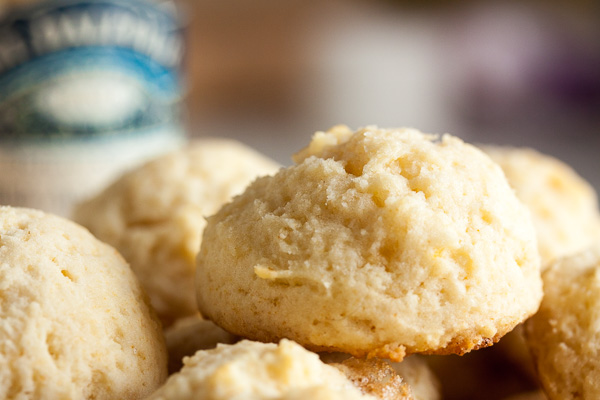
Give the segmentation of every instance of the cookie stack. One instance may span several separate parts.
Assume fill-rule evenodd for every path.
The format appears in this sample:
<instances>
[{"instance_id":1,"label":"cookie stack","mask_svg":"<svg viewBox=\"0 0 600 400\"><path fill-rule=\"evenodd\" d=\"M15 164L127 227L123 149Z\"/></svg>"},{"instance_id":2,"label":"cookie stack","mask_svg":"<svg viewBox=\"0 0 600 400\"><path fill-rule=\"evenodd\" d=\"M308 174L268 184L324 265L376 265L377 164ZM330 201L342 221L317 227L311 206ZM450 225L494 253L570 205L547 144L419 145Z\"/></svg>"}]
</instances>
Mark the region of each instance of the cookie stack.
<instances>
[{"instance_id":1,"label":"cookie stack","mask_svg":"<svg viewBox=\"0 0 600 400\"><path fill-rule=\"evenodd\" d=\"M543 155L526 150L485 147L481 150L449 135L428 135L413 129L350 128L339 126L315 134L309 145L293 157L295 164L285 168L238 143L226 140L201 140L185 150L162 157L124 175L101 194L77 207L73 218L123 254L131 270L117 252L71 222L31 210L0 208L0 393L2 398L143 399L163 400L216 399L440 399L440 386L423 355L442 355L452 370L452 356L491 346L522 323L545 391L551 399L597 397L595 356L600 319L593 311L600 292L595 282L600 263L600 251L588 248L600 237L600 218L594 191L574 174L564 173ZM572 372L581 364L588 379ZM542 303L542 275L547 293ZM166 381L168 350L170 378Z\"/></svg>"},{"instance_id":2,"label":"cookie stack","mask_svg":"<svg viewBox=\"0 0 600 400\"><path fill-rule=\"evenodd\" d=\"M363 395L381 397L383 392L395 393L391 398L439 398L435 389L423 397L415 397L416 388L396 383L409 381L410 372L404 371L402 380L391 379L399 372L384 371L392 365L407 365L403 358L411 354L462 354L494 343L537 310L542 296L540 266L535 230L528 210L516 197L499 166L478 149L450 136L427 135L411 129L384 130L371 127L354 132L342 126L315 135L310 145L294 157L296 165L257 180L209 219L202 237L196 274L196 293L201 314L237 337L280 345L258 345L247 340L196 355L154 395L154 399L181 399L204 398L182 388L195 387L210 390L210 398L234 398L243 394L269 399L252 388L236 386L246 379L282 389L275 398L289 398L321 386L322 382L279 376L267 379L254 376L273 370L286 374L304 364L300 357L276 367L254 362L251 367L231 358L231 354L265 346L278 354L293 341L308 351L345 353L357 357L336 365L351 381L387 382L384 386L359 386ZM435 388L434 378L426 386ZM391 365L377 358L395 361ZM247 373L233 376L233 370Z\"/></svg>"}]
</instances>

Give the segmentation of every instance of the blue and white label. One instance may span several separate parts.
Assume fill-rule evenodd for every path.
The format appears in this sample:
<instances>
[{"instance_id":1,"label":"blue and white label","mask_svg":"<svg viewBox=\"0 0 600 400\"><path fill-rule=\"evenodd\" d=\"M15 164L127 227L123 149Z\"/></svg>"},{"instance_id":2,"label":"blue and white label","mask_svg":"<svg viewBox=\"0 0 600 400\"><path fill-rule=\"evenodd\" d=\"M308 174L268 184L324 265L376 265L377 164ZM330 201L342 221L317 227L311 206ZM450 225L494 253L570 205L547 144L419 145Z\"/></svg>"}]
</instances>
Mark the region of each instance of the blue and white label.
<instances>
[{"instance_id":1,"label":"blue and white label","mask_svg":"<svg viewBox=\"0 0 600 400\"><path fill-rule=\"evenodd\" d=\"M75 140L96 140L115 135L137 135L173 126L179 126L181 93L179 71L182 54L182 37L176 17L162 4L138 0L57 0L15 10L0 22L0 139L4 142Z\"/></svg>"}]
</instances>

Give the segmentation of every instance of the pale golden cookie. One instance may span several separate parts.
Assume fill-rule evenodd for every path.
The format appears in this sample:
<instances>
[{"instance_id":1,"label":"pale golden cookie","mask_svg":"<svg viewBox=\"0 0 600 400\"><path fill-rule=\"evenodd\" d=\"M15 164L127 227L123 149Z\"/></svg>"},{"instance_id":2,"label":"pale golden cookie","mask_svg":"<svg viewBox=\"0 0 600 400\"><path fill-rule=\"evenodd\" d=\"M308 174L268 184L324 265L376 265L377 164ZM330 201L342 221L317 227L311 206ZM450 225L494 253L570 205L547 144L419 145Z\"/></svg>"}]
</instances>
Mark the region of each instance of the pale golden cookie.
<instances>
[{"instance_id":1,"label":"pale golden cookie","mask_svg":"<svg viewBox=\"0 0 600 400\"><path fill-rule=\"evenodd\" d=\"M177 319L197 312L194 294L193 276L195 269L195 258L200 245L202 231L206 223L204 217L212 214L233 196L242 192L247 185L258 176L273 173L279 168L277 164L238 142L222 139L204 139L193 142L188 148L159 158L126 174L96 197L80 205L75 211L74 219L86 227L99 238L116 247L130 263L149 296L163 323L167 326Z\"/></svg>"},{"instance_id":2,"label":"pale golden cookie","mask_svg":"<svg viewBox=\"0 0 600 400\"><path fill-rule=\"evenodd\" d=\"M363 394L339 370L320 361L317 355L306 350L294 342L283 339L279 344L266 344L244 340L234 345L218 345L216 349L199 351L192 357L185 358L183 369L169 378L163 387L150 396L149 400L257 400L266 399L293 400L309 399L328 400L377 400L372 396Z\"/></svg>"},{"instance_id":3,"label":"pale golden cookie","mask_svg":"<svg viewBox=\"0 0 600 400\"><path fill-rule=\"evenodd\" d=\"M357 356L384 357L399 361L408 353L463 353L490 345L537 310L542 295L537 244L529 212L513 193L500 168L481 151L447 134L440 138L409 129L384 130L371 127L354 132L338 126L331 133L317 133L310 146L296 158L297 165L279 171L275 176L258 179L243 193L209 219L198 258L197 283L198 304L203 315L234 334L261 341L294 340L314 351L340 351Z\"/></svg>"},{"instance_id":4,"label":"pale golden cookie","mask_svg":"<svg viewBox=\"0 0 600 400\"><path fill-rule=\"evenodd\" d=\"M545 296L538 313L525 323L525 335L533 356L540 380L546 393L550 399L600 399L600 242L584 251L555 261L543 273Z\"/></svg>"},{"instance_id":5,"label":"pale golden cookie","mask_svg":"<svg viewBox=\"0 0 600 400\"><path fill-rule=\"evenodd\" d=\"M555 258L571 254L587 247L595 240L600 238L600 212L596 193L592 187L568 165L557 159L528 148L520 148L489 146L481 147L494 161L500 165L505 173L510 185L514 188L519 199L529 207L537 233L539 250L542 258L542 268Z\"/></svg>"},{"instance_id":6,"label":"pale golden cookie","mask_svg":"<svg viewBox=\"0 0 600 400\"><path fill-rule=\"evenodd\" d=\"M34 210L0 207L0 399L143 399L164 382L167 374L167 357L161 326L137 280L125 261L113 248L98 241L86 230L70 221Z\"/></svg>"}]
</instances>

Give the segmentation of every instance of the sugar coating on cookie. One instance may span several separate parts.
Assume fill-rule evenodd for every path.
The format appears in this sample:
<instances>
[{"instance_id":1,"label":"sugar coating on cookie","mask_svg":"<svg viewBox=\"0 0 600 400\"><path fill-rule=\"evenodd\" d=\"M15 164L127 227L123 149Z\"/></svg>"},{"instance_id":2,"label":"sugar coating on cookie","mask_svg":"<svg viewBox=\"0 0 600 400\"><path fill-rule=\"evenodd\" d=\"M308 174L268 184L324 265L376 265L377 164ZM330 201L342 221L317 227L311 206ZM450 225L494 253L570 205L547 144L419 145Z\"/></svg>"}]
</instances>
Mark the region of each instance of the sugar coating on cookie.
<instances>
[{"instance_id":1,"label":"sugar coating on cookie","mask_svg":"<svg viewBox=\"0 0 600 400\"><path fill-rule=\"evenodd\" d=\"M258 176L276 172L279 167L277 163L236 141L223 139L202 139L191 143L189 147L154 160L126 174L96 197L82 204L75 210L74 219L89 229L94 235L117 248L129 262L151 299L152 303L165 325L170 325L174 320L197 312L194 291L193 277L195 269L195 258L199 248L206 215L211 215L233 196L242 192L248 184Z\"/></svg>"},{"instance_id":2,"label":"sugar coating on cookie","mask_svg":"<svg viewBox=\"0 0 600 400\"><path fill-rule=\"evenodd\" d=\"M596 193L590 184L565 163L555 158L532 149L494 146L482 146L481 148L503 169L510 184L515 190L518 197L531 211L538 238L539 251L542 259L542 268L555 258L568 255L588 247L595 240L600 239L600 212Z\"/></svg>"},{"instance_id":3,"label":"sugar coating on cookie","mask_svg":"<svg viewBox=\"0 0 600 400\"><path fill-rule=\"evenodd\" d=\"M169 378L165 384L151 396L148 400L185 400L200 399L225 400L246 399L250 400L269 399L294 400L309 399L332 400L354 399L375 400L372 396L361 393L339 370L320 361L317 355L306 350L294 342L284 339L278 344L266 344L245 340L233 345L218 345L216 349L199 351L192 357L185 358L183 369Z\"/></svg>"},{"instance_id":4,"label":"sugar coating on cookie","mask_svg":"<svg viewBox=\"0 0 600 400\"><path fill-rule=\"evenodd\" d=\"M539 312L525 323L525 336L533 356L542 386L550 399L600 399L600 242L594 245L579 253L555 261L543 272L544 288L545 294Z\"/></svg>"},{"instance_id":5,"label":"sugar coating on cookie","mask_svg":"<svg viewBox=\"0 0 600 400\"><path fill-rule=\"evenodd\" d=\"M227 331L263 342L289 338L315 351L340 351L359 356L377 356L400 360L408 353L462 353L490 345L537 310L542 294L537 245L529 211L515 196L500 168L482 152L454 137L427 135L411 129L384 130L371 127L354 132L339 126L331 131L317 133L309 147L296 157L297 164L254 182L246 191L209 218L198 259L197 282L199 310Z\"/></svg>"},{"instance_id":6,"label":"sugar coating on cookie","mask_svg":"<svg viewBox=\"0 0 600 400\"><path fill-rule=\"evenodd\" d=\"M160 324L138 282L125 260L111 247L99 241L83 228L69 221L34 210L0 207L0 399L143 399L164 382L167 375L167 354Z\"/></svg>"}]
</instances>

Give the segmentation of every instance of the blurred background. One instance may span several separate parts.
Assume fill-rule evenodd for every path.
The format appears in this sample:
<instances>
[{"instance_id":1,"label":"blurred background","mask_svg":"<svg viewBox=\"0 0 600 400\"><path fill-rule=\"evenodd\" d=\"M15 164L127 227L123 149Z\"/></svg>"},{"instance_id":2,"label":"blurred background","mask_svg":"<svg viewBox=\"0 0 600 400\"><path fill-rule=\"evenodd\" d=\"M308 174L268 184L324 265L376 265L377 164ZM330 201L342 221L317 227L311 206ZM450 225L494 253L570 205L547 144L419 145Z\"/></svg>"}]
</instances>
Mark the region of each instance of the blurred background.
<instances>
[{"instance_id":1,"label":"blurred background","mask_svg":"<svg viewBox=\"0 0 600 400\"><path fill-rule=\"evenodd\" d=\"M191 136L224 136L239 139L286 164L290 164L290 155L307 144L313 132L341 123L354 128L374 124L383 127L411 126L430 133L451 133L468 141L532 147L566 161L598 189L600 185L600 3L596 1L393 1L325 0L321 1L229 0L216 2L201 0L187 3L187 52L185 61L187 122Z\"/></svg>"},{"instance_id":2,"label":"blurred background","mask_svg":"<svg viewBox=\"0 0 600 400\"><path fill-rule=\"evenodd\" d=\"M600 3L596 0L553 1L383 0L252 0L0 0L0 171L0 204L24 205L67 215L74 203L97 192L125 170L161 153L179 146L188 138L213 136L235 138L288 166L291 155L307 145L313 133L341 123L350 126L413 127L429 133L451 133L469 142L533 147L568 163L599 190L600 177Z\"/></svg>"}]
</instances>

